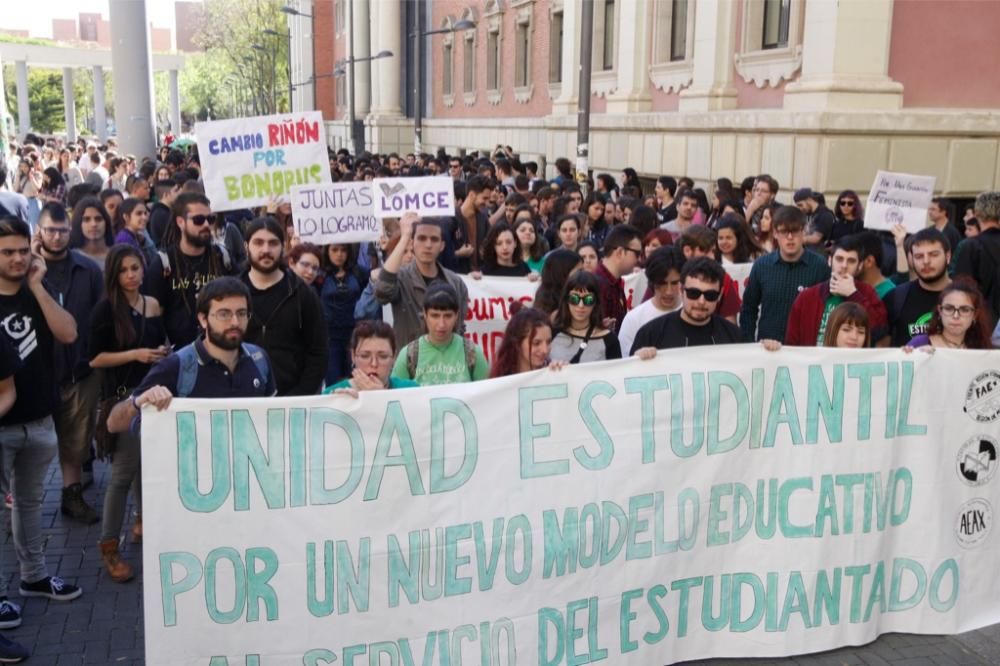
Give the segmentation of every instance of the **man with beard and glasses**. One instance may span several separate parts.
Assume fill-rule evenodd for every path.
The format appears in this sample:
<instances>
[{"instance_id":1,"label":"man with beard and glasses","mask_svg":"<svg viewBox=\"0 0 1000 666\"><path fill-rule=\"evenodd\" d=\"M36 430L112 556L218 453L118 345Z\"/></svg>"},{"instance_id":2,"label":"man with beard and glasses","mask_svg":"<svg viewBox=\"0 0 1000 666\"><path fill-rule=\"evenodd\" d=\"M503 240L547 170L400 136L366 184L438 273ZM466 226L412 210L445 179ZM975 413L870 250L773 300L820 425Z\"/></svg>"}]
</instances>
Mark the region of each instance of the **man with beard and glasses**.
<instances>
[{"instance_id":1,"label":"man with beard and glasses","mask_svg":"<svg viewBox=\"0 0 1000 666\"><path fill-rule=\"evenodd\" d=\"M77 338L77 327L73 318L48 292L43 283L46 272L46 261L30 249L30 230L26 222L14 216L0 216L0 333L17 352L20 364L14 375L16 401L11 409L0 418L0 452L4 477L14 494L11 521L14 548L20 567L20 593L22 597L36 596L58 601L68 601L81 596L81 589L49 574L44 556L46 537L42 530L42 509L45 476L58 447L52 416L59 403L58 383L53 360L53 343L72 344ZM21 625L20 607L7 599L8 571L0 575L0 628L9 629ZM0 636L0 658L15 664L15 658L27 656L23 648Z\"/></svg>"},{"instance_id":2,"label":"man with beard and glasses","mask_svg":"<svg viewBox=\"0 0 1000 666\"><path fill-rule=\"evenodd\" d=\"M720 298L725 271L719 263L707 257L701 257L687 261L681 272L683 303L681 309L658 317L643 325L637 332L630 353L646 360L654 358L658 349L742 343L743 339L739 327L717 314L716 310Z\"/></svg>"},{"instance_id":3,"label":"man with beard and glasses","mask_svg":"<svg viewBox=\"0 0 1000 666\"><path fill-rule=\"evenodd\" d=\"M109 432L124 432L138 428L142 407L148 404L159 410L167 409L173 397L221 398L266 397L275 395L275 381L267 355L261 348L243 341L250 316L250 294L246 286L236 277L224 277L213 281L203 287L198 295L196 307L198 322L204 333L198 340L157 362L131 395L114 406L108 417Z\"/></svg>"},{"instance_id":4,"label":"man with beard and glasses","mask_svg":"<svg viewBox=\"0 0 1000 666\"><path fill-rule=\"evenodd\" d=\"M54 351L54 366L61 400L53 415L59 443L58 453L63 482L62 486L61 513L85 524L98 523L99 515L83 498L83 466L89 457L100 384L98 376L89 365L88 348L90 314L103 297L102 270L95 262L79 251L69 249L70 224L65 207L61 203L49 202L42 208L38 222L38 248L47 266L45 284L49 293L75 319L78 336L73 344L56 344Z\"/></svg>"},{"instance_id":5,"label":"man with beard and glasses","mask_svg":"<svg viewBox=\"0 0 1000 666\"><path fill-rule=\"evenodd\" d=\"M932 226L921 230L912 236L908 249L909 263L917 278L896 287L886 299L890 325L892 346L900 347L907 344L911 339L927 332L929 324L937 306L940 293L952 282L947 270L951 257L951 246L944 233Z\"/></svg>"},{"instance_id":6,"label":"man with beard and glasses","mask_svg":"<svg viewBox=\"0 0 1000 666\"><path fill-rule=\"evenodd\" d=\"M143 292L156 298L163 308L163 318L169 342L177 349L197 339L199 331L195 305L198 291L214 279L235 273L228 252L213 242L211 205L209 199L197 192L187 192L177 196L172 209L174 224L167 227L162 240L163 249L146 270Z\"/></svg>"},{"instance_id":7,"label":"man with beard and glasses","mask_svg":"<svg viewBox=\"0 0 1000 666\"><path fill-rule=\"evenodd\" d=\"M247 227L247 253L250 267L241 274L240 279L249 288L251 317L246 332L246 340L263 347L273 363L278 395L310 395L320 392L327 363L327 336L322 308L317 293L285 266L283 251L285 241L283 228L273 217L263 217L252 220Z\"/></svg>"}]
</instances>

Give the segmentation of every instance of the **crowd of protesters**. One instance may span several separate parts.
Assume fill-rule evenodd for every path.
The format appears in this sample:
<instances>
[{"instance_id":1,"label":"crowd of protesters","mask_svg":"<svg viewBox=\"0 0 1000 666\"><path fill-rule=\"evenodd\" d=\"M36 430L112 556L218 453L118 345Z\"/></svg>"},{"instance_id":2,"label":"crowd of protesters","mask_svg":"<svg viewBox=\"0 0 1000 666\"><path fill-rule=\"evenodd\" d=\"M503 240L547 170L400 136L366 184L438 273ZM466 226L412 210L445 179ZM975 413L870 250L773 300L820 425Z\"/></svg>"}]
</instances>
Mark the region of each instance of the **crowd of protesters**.
<instances>
[{"instance_id":1,"label":"crowd of protesters","mask_svg":"<svg viewBox=\"0 0 1000 666\"><path fill-rule=\"evenodd\" d=\"M766 174L699 185L689 178L659 177L644 184L633 168L578 181L567 158L556 159L554 179L543 178L536 163L521 160L510 148L464 155L329 155L332 178L337 181L447 174L454 180L456 215L425 219L411 213L387 222L380 242L319 247L299 240L287 197L275 197L259 210L222 210L204 195L197 152L164 146L156 156L123 155L114 146L29 139L0 161L0 481L11 509L21 595L69 602L83 590L46 569L41 519L43 478L57 455L63 484L61 513L86 525L102 521L100 547L106 574L119 583L135 577L120 549L123 529L134 542L142 539L140 437L142 406L165 408L173 397L242 397L330 393L356 397L359 391L467 382L534 370L634 356L649 360L661 349L754 342L777 354L783 345L805 346L991 349L1000 342L1000 192L981 193L961 218L947 198L934 199L927 227L915 233L866 230L861 198L851 190L840 192L830 210L822 194L806 188L783 198L778 181ZM461 275L510 277L538 282L533 306L515 308L491 360L463 335L469 295ZM85 498L95 458L109 461L111 472L100 513ZM0 586L0 630L21 624L20 608ZM623 278L643 270L649 288L628 304ZM0 661L17 661L28 650L0 636ZM743 291L726 270L730 265L753 263ZM126 510L130 491L138 510L130 526ZM392 310L392 325L382 321L383 306Z\"/></svg>"}]
</instances>

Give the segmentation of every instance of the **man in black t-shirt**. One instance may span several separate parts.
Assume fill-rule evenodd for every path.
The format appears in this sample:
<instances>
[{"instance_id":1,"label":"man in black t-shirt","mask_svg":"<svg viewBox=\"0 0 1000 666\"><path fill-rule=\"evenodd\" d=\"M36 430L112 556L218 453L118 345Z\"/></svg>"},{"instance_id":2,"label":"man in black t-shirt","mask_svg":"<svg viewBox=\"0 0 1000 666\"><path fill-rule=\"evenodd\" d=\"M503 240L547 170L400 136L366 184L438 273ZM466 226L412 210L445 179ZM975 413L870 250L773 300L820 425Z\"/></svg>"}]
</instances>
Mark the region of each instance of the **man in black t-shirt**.
<instances>
[{"instance_id":1,"label":"man in black t-shirt","mask_svg":"<svg viewBox=\"0 0 1000 666\"><path fill-rule=\"evenodd\" d=\"M910 265L917 275L917 279L897 286L886 298L891 334L891 345L898 347L908 344L912 338L926 333L940 294L951 282L947 269L951 259L950 245L944 234L933 226L921 230L913 236L908 253Z\"/></svg>"},{"instance_id":2,"label":"man in black t-shirt","mask_svg":"<svg viewBox=\"0 0 1000 666\"><path fill-rule=\"evenodd\" d=\"M22 597L36 596L65 601L80 597L81 589L47 573L44 555L44 539L41 529L41 511L44 478L50 463L57 453L57 440L52 415L58 403L58 389L53 362L53 343L72 344L77 336L76 324L72 316L59 305L42 285L46 270L45 259L30 252L30 227L17 217L0 216L0 332L16 349L22 365L13 376L18 399L13 407L0 418L0 452L4 474L9 481L13 496L12 523L15 548L20 565L20 593ZM7 600L6 591L8 576L0 572L0 628L11 628L20 625L20 608Z\"/></svg>"},{"instance_id":3,"label":"man in black t-shirt","mask_svg":"<svg viewBox=\"0 0 1000 666\"><path fill-rule=\"evenodd\" d=\"M169 341L177 348L187 345L198 337L199 331L195 306L197 295L201 288L218 277L235 274L235 270L228 252L213 242L211 204L203 194L187 192L178 196L172 209L174 225L167 228L162 241L163 252L150 263L145 275L144 292L158 300L163 310L163 318Z\"/></svg>"},{"instance_id":4,"label":"man in black t-shirt","mask_svg":"<svg viewBox=\"0 0 1000 666\"><path fill-rule=\"evenodd\" d=\"M646 360L655 357L657 349L739 343L744 342L739 327L715 313L720 298L725 272L719 263L707 257L701 257L687 261L681 272L683 303L682 309L656 318L643 325L636 334L630 353Z\"/></svg>"},{"instance_id":5,"label":"man in black t-shirt","mask_svg":"<svg viewBox=\"0 0 1000 666\"><path fill-rule=\"evenodd\" d=\"M239 276L250 292L250 318L246 332L246 340L262 347L271 359L279 395L310 395L319 393L327 366L328 339L322 308L314 290L301 281L294 272L283 268L284 231L274 218L264 217L251 221L247 228L247 250L250 267Z\"/></svg>"}]
</instances>

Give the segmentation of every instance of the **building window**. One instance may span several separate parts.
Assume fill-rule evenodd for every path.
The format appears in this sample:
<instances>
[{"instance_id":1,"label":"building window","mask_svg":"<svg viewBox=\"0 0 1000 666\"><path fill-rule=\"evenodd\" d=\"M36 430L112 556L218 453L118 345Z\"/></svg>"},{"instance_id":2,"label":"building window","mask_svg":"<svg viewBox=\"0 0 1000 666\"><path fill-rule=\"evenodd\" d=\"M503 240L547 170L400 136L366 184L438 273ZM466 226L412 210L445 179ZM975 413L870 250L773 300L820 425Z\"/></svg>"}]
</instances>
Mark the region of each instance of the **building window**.
<instances>
[{"instance_id":1,"label":"building window","mask_svg":"<svg viewBox=\"0 0 1000 666\"><path fill-rule=\"evenodd\" d=\"M555 11L551 14L550 23L549 48L549 83L561 83L562 79L562 64L563 21L564 16L563 11Z\"/></svg>"},{"instance_id":2,"label":"building window","mask_svg":"<svg viewBox=\"0 0 1000 666\"><path fill-rule=\"evenodd\" d=\"M487 90L500 90L501 69L500 36L500 31L491 31L487 33Z\"/></svg>"},{"instance_id":3,"label":"building window","mask_svg":"<svg viewBox=\"0 0 1000 666\"><path fill-rule=\"evenodd\" d=\"M603 36L601 69L606 71L614 69L615 49L615 23L614 19L615 11L615 0L605 0L603 10Z\"/></svg>"},{"instance_id":4,"label":"building window","mask_svg":"<svg viewBox=\"0 0 1000 666\"><path fill-rule=\"evenodd\" d=\"M449 41L444 44L443 53L443 78L442 87L444 95L449 96L453 94L453 43Z\"/></svg>"},{"instance_id":5,"label":"building window","mask_svg":"<svg viewBox=\"0 0 1000 666\"><path fill-rule=\"evenodd\" d=\"M769 49L784 48L788 46L788 36L791 5L791 0L764 0L763 15L762 48Z\"/></svg>"},{"instance_id":6,"label":"building window","mask_svg":"<svg viewBox=\"0 0 1000 666\"><path fill-rule=\"evenodd\" d=\"M654 0L653 60L650 69L650 79L656 87L667 92L676 92L689 85L693 79L693 60L695 11L697 3L692 0Z\"/></svg>"},{"instance_id":7,"label":"building window","mask_svg":"<svg viewBox=\"0 0 1000 666\"><path fill-rule=\"evenodd\" d=\"M530 23L518 23L516 30L515 43L515 73L514 82L516 87L527 87L530 83Z\"/></svg>"},{"instance_id":8,"label":"building window","mask_svg":"<svg viewBox=\"0 0 1000 666\"><path fill-rule=\"evenodd\" d=\"M792 79L802 65L802 41L805 7L805 0L745 0L744 5L739 50L734 56L736 70L745 81L754 83L757 87L776 86L782 81Z\"/></svg>"},{"instance_id":9,"label":"building window","mask_svg":"<svg viewBox=\"0 0 1000 666\"><path fill-rule=\"evenodd\" d=\"M463 47L463 81L464 99L466 104L470 105L475 103L476 93L476 83L475 79L476 65L476 36L477 32L474 28L464 32Z\"/></svg>"},{"instance_id":10,"label":"building window","mask_svg":"<svg viewBox=\"0 0 1000 666\"><path fill-rule=\"evenodd\" d=\"M670 62L684 61L687 57L687 32L688 22L687 18L688 0L672 0L670 52Z\"/></svg>"}]
</instances>

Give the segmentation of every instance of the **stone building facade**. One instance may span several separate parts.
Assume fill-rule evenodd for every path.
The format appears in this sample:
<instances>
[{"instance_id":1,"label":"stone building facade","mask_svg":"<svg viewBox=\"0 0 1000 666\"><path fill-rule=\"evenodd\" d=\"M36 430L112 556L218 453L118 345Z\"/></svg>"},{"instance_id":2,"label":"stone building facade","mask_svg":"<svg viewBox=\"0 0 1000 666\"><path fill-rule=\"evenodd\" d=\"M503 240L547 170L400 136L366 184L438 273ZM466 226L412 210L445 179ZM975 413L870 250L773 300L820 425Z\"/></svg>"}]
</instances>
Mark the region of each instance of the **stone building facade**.
<instances>
[{"instance_id":1,"label":"stone building facade","mask_svg":"<svg viewBox=\"0 0 1000 666\"><path fill-rule=\"evenodd\" d=\"M786 189L809 186L828 192L849 188L866 192L878 168L936 176L940 193L962 197L1000 186L1000 89L994 71L1000 59L1000 43L991 32L1000 22L1000 2L993 0L593 0L590 165L595 170L616 173L630 165L643 175L687 175L699 181L768 172ZM387 48L395 57L355 66L355 113L364 122L369 150L409 152L413 150L414 24L424 31L446 31L463 19L475 22L475 28L425 36L423 150L491 149L497 144L509 145L527 158L551 160L575 155L582 0L298 0L312 11L313 64L317 77L349 54L346 32L354 25L354 56L358 59ZM315 78L313 103L324 111L333 145L345 145L346 77Z\"/></svg>"}]
</instances>

